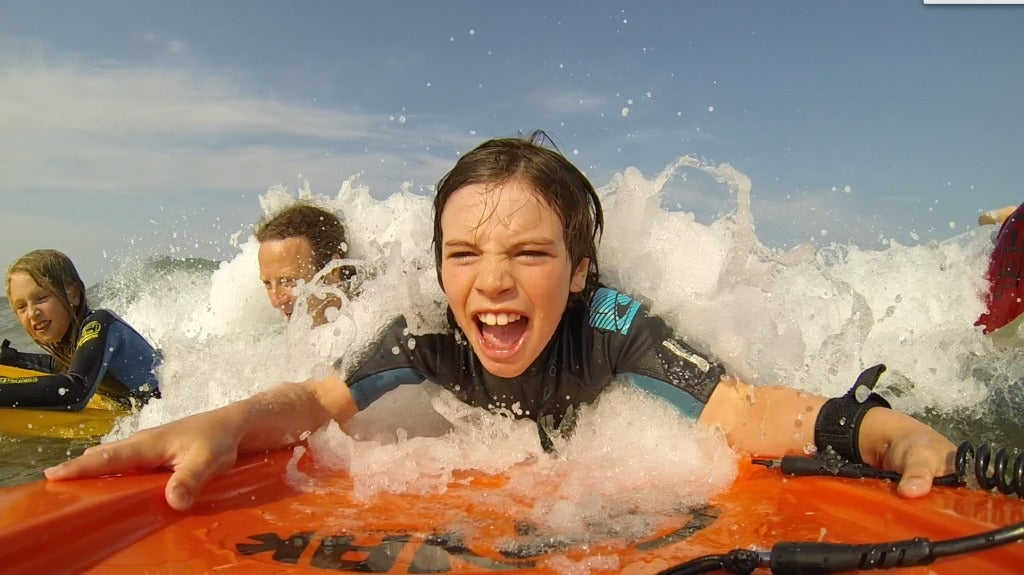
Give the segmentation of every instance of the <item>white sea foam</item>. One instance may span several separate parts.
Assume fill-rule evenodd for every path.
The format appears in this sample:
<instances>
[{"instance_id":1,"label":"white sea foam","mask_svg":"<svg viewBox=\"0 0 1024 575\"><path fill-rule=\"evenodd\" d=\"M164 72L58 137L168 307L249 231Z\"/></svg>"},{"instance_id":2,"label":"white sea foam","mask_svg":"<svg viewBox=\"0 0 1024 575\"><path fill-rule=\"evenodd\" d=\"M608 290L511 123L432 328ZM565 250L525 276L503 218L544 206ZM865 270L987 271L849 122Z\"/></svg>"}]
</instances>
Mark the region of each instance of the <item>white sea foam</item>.
<instances>
[{"instance_id":1,"label":"white sea foam","mask_svg":"<svg viewBox=\"0 0 1024 575\"><path fill-rule=\"evenodd\" d=\"M722 437L683 417L671 406L628 385L614 385L596 403L580 410L574 434L557 440L555 452L542 450L535 424L465 406L449 393L429 385L430 405L409 395L396 407L419 413L433 411L428 419L447 422L417 437L404 428L380 428L359 441L333 424L313 435L308 444L321 468L346 470L353 477L355 498L366 500L380 493L441 494L465 472L508 475L507 483L479 492L480 501L507 510L507 515L527 523L532 537L585 542L611 534L628 539L650 534L666 518L682 513L727 487L737 475L736 458ZM323 489L314 476L293 483L307 490ZM487 530L487 526L471 521L457 526L460 531ZM456 528L438 523L434 529Z\"/></svg>"}]
</instances>

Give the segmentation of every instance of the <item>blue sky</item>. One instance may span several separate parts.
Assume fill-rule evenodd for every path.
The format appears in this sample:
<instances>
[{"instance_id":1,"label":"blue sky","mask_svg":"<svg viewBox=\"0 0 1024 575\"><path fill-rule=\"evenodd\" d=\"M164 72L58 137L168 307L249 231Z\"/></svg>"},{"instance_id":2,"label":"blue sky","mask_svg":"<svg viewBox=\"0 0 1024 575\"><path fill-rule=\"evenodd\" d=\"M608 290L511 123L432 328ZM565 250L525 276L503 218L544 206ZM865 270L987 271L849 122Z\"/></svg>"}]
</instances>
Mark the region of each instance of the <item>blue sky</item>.
<instances>
[{"instance_id":1,"label":"blue sky","mask_svg":"<svg viewBox=\"0 0 1024 575\"><path fill-rule=\"evenodd\" d=\"M1019 165L1024 155L1024 6L926 6L919 0L625 1L217 1L124 1L50 2L7 0L0 8L0 183L3 267L29 248L54 247L71 254L91 285L126 259L161 254L218 258L236 255L227 238L261 217L258 195L276 184L334 196L344 179L356 174L380 197L404 188L426 191L457 157L484 139L542 127L599 187L631 165L651 178L682 154L730 164L751 178L757 235L770 246L784 247L808 240L882 248L889 239L905 244L943 240L972 228L980 210L1021 202ZM673 182L667 201L707 222L733 205L722 187L695 176Z\"/></svg>"}]
</instances>

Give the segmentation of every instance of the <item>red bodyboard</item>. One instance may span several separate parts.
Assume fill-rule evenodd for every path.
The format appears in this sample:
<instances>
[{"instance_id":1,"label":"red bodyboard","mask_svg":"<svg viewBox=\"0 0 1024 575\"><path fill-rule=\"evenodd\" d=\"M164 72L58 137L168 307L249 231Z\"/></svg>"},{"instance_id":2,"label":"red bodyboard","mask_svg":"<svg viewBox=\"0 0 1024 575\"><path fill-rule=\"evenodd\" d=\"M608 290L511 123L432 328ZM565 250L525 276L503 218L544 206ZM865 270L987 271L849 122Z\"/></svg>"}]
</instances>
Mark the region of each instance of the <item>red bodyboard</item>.
<instances>
[{"instance_id":1,"label":"red bodyboard","mask_svg":"<svg viewBox=\"0 0 1024 575\"><path fill-rule=\"evenodd\" d=\"M1024 291L1021 287L1022 258L1024 258L1024 203L1004 223L999 231L994 249L991 256L987 274L989 285L989 290L986 299L986 309L975 323L984 327L984 333L988 334L1006 325L1018 317L1024 310Z\"/></svg>"}]
</instances>

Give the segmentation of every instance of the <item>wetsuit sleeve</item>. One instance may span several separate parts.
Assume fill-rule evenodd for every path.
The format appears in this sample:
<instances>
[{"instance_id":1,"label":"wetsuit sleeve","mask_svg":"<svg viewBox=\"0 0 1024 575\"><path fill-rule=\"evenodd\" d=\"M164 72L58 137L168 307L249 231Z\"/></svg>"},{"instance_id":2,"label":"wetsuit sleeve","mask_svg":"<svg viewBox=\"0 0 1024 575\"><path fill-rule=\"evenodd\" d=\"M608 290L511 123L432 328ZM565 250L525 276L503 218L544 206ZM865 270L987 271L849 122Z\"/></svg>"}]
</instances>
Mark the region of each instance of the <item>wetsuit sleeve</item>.
<instances>
[{"instance_id":1,"label":"wetsuit sleeve","mask_svg":"<svg viewBox=\"0 0 1024 575\"><path fill-rule=\"evenodd\" d=\"M105 310L97 310L86 316L74 356L67 372L44 376L21 378L12 378L0 385L0 406L77 411L83 409L99 386L107 372L112 358L123 347L124 325L117 316ZM153 359L151 354L149 360L151 369Z\"/></svg>"},{"instance_id":2,"label":"wetsuit sleeve","mask_svg":"<svg viewBox=\"0 0 1024 575\"><path fill-rule=\"evenodd\" d=\"M118 399L132 398L141 401L160 396L155 370L161 359L160 355L148 341L117 315L105 310L96 310L95 315L105 314L112 316L106 320L107 326L104 341L102 365L107 367L107 378L100 374L101 381L99 392ZM83 367L88 368L89 362L84 362ZM73 362L72 369L76 368Z\"/></svg>"},{"instance_id":3,"label":"wetsuit sleeve","mask_svg":"<svg viewBox=\"0 0 1024 575\"><path fill-rule=\"evenodd\" d=\"M402 316L390 323L372 345L358 356L352 367L343 376L355 400L359 410L363 410L386 393L401 385L410 384L418 384L428 379L433 379L437 372L438 353L436 347L437 334L422 336L411 335Z\"/></svg>"},{"instance_id":4,"label":"wetsuit sleeve","mask_svg":"<svg viewBox=\"0 0 1024 575\"><path fill-rule=\"evenodd\" d=\"M21 352L10 346L10 341L5 339L0 344L0 364L47 373L56 373L59 369L54 358L48 354L42 353L37 353Z\"/></svg>"},{"instance_id":5,"label":"wetsuit sleeve","mask_svg":"<svg viewBox=\"0 0 1024 575\"><path fill-rule=\"evenodd\" d=\"M612 358L614 374L651 393L667 400L689 417L697 419L725 372L724 367L683 340L659 317L650 313L646 306L626 295L611 289L602 287L596 292L592 301L591 327L615 332L622 337L608 338L608 356Z\"/></svg>"}]
</instances>

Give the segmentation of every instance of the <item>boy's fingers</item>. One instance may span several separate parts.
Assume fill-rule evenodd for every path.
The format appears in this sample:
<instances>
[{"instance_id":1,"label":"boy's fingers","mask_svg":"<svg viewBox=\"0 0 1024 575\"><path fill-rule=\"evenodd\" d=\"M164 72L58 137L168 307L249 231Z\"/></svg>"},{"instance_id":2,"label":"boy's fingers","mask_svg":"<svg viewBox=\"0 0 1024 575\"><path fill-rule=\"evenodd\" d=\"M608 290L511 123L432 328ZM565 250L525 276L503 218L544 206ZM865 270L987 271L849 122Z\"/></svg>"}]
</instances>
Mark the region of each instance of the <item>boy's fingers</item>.
<instances>
[{"instance_id":1,"label":"boy's fingers","mask_svg":"<svg viewBox=\"0 0 1024 575\"><path fill-rule=\"evenodd\" d=\"M208 483L213 476L218 475L231 468L234 464L234 460L216 460L208 454L204 455L194 455L178 463L165 488L165 498L170 507L179 511L185 511L193 505L203 487Z\"/></svg>"},{"instance_id":2,"label":"boy's fingers","mask_svg":"<svg viewBox=\"0 0 1024 575\"><path fill-rule=\"evenodd\" d=\"M148 442L120 442L88 448L81 456L44 470L45 477L50 480L65 480L86 477L94 477L115 474L137 469L145 470L160 467L163 463L162 453L147 443Z\"/></svg>"},{"instance_id":3,"label":"boy's fingers","mask_svg":"<svg viewBox=\"0 0 1024 575\"><path fill-rule=\"evenodd\" d=\"M910 449L905 457L902 476L897 488L897 493L901 496L908 498L918 498L927 495L931 490L935 466L934 458L931 452L925 449Z\"/></svg>"}]
</instances>

